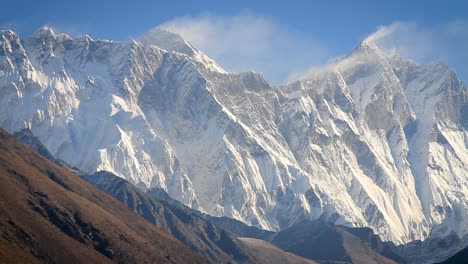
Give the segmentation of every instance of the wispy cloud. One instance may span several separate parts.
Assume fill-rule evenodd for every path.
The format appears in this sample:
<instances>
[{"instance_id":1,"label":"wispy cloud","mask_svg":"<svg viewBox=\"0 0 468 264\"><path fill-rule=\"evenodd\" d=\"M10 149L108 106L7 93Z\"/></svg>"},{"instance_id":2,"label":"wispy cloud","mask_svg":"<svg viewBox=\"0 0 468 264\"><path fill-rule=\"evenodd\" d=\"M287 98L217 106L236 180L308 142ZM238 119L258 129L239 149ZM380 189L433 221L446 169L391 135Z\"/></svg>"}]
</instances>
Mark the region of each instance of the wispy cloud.
<instances>
[{"instance_id":1,"label":"wispy cloud","mask_svg":"<svg viewBox=\"0 0 468 264\"><path fill-rule=\"evenodd\" d=\"M241 71L252 70L263 73L268 81L277 84L285 81L291 73L298 72L313 65L322 64L330 55L326 45L320 41L296 32L279 24L273 18L255 15L248 11L234 16L219 16L211 14L205 14L175 18L165 23L161 27L173 32L179 33L196 47L214 59L223 67L231 71Z\"/></svg>"},{"instance_id":2,"label":"wispy cloud","mask_svg":"<svg viewBox=\"0 0 468 264\"><path fill-rule=\"evenodd\" d=\"M272 18L256 15L250 12L246 12L233 16L219 16L211 14L205 14L175 18L161 25L165 29L180 34L195 46L211 57L228 70L235 71L253 70L264 74L267 80L275 84L296 79L308 72L325 64L344 54L340 54L328 49L325 42L292 30L281 25ZM468 20L457 20L436 25L426 26L412 22L396 22L389 25L381 26L367 38L378 45L386 53L397 53L404 57L423 64L442 61L452 67L462 80L468 81L468 70L466 63L468 56Z\"/></svg>"},{"instance_id":3,"label":"wispy cloud","mask_svg":"<svg viewBox=\"0 0 468 264\"><path fill-rule=\"evenodd\" d=\"M388 53L395 52L402 56L413 60L418 63L430 63L438 61L442 61L452 67L455 71L464 81L468 81L468 69L466 65L468 58L468 20L457 20L437 25L425 26L420 24L409 22L396 22L389 25L379 27L379 29L367 38L376 44L384 51Z\"/></svg>"}]
</instances>

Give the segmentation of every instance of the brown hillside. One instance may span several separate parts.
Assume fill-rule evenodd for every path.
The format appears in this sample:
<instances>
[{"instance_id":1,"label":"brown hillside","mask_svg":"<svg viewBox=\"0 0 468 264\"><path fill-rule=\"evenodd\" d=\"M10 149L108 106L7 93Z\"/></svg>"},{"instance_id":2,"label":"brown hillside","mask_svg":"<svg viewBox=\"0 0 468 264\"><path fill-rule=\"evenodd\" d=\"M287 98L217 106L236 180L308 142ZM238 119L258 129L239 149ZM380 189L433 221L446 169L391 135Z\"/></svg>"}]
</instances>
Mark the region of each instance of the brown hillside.
<instances>
[{"instance_id":1,"label":"brown hillside","mask_svg":"<svg viewBox=\"0 0 468 264\"><path fill-rule=\"evenodd\" d=\"M263 263L276 264L282 264L286 263L295 264L317 264L317 262L297 256L291 253L286 252L275 246L266 241L258 239L241 237L240 240L244 243L254 252L256 257Z\"/></svg>"},{"instance_id":2,"label":"brown hillside","mask_svg":"<svg viewBox=\"0 0 468 264\"><path fill-rule=\"evenodd\" d=\"M134 213L122 204L71 173L57 166L24 146L0 128L0 263L167 263L206 263L205 259L197 255L184 245Z\"/></svg>"}]
</instances>

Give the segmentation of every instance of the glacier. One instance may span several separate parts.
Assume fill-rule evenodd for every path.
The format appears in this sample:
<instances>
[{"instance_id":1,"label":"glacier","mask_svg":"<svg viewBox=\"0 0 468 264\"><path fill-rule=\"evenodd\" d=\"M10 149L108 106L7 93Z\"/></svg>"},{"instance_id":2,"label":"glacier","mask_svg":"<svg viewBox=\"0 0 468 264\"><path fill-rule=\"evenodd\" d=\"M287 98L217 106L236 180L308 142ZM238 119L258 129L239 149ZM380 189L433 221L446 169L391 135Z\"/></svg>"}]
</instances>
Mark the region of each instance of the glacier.
<instances>
[{"instance_id":1,"label":"glacier","mask_svg":"<svg viewBox=\"0 0 468 264\"><path fill-rule=\"evenodd\" d=\"M399 244L428 237L434 226L462 237L468 234L468 90L450 68L442 63L420 65L394 54L384 54L372 41L365 40L343 57L288 84L272 87L258 72L230 73L178 35L161 29L152 30L138 39L125 41L95 40L88 36L73 38L44 26L24 41L13 30L0 31L0 126L12 133L28 127L55 156L88 173L104 169L125 178L143 189L158 187L186 205L215 216L228 216L268 230L283 229L303 219L315 219L322 216L338 224L370 227L383 238Z\"/></svg>"}]
</instances>

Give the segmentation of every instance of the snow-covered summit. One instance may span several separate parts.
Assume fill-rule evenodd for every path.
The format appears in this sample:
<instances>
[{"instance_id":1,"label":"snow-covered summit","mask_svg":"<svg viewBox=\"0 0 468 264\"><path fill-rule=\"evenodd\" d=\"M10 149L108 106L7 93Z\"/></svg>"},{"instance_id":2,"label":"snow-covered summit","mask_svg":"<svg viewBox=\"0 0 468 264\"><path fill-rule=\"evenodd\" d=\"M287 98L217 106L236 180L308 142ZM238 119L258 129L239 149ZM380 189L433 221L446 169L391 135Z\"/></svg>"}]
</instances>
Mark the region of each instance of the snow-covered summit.
<instances>
[{"instance_id":1,"label":"snow-covered summit","mask_svg":"<svg viewBox=\"0 0 468 264\"><path fill-rule=\"evenodd\" d=\"M43 26L32 34L28 41L33 42L40 42L45 43L53 41L61 41L59 42L73 39L68 35L64 33L55 33L51 27L47 26Z\"/></svg>"},{"instance_id":2,"label":"snow-covered summit","mask_svg":"<svg viewBox=\"0 0 468 264\"><path fill-rule=\"evenodd\" d=\"M49 26L45 25L34 32L31 36L31 38L35 39L49 37L53 37L55 36L55 32Z\"/></svg>"},{"instance_id":3,"label":"snow-covered summit","mask_svg":"<svg viewBox=\"0 0 468 264\"><path fill-rule=\"evenodd\" d=\"M371 227L385 239L399 243L426 237L434 225L442 224L463 236L466 229L450 224L460 217L453 212L466 212L468 191L467 90L451 70L438 64L423 65L383 54L372 43L364 42L346 56L294 83L273 88L257 73L228 73L178 35L158 29L135 41L115 41L95 40L89 37L71 38L44 28L27 41L22 41L11 31L0 32L0 125L11 133L28 127L56 157L89 173L99 170L110 171L133 182L142 188L160 187L185 204L214 215L224 215L268 229L281 229L303 219L314 219L321 216L340 224Z\"/></svg>"},{"instance_id":4,"label":"snow-covered summit","mask_svg":"<svg viewBox=\"0 0 468 264\"><path fill-rule=\"evenodd\" d=\"M365 40L361 41L359 45L357 46L352 50L350 52L347 56L351 56L354 54L372 54L377 55L384 56L384 54L381 50L375 43L368 39L363 39Z\"/></svg>"},{"instance_id":5,"label":"snow-covered summit","mask_svg":"<svg viewBox=\"0 0 468 264\"><path fill-rule=\"evenodd\" d=\"M139 38L138 41L143 43L157 46L168 51L173 51L185 54L189 56L194 56L196 53L196 51L181 35L174 33L168 31L160 28L154 28Z\"/></svg>"},{"instance_id":6,"label":"snow-covered summit","mask_svg":"<svg viewBox=\"0 0 468 264\"><path fill-rule=\"evenodd\" d=\"M181 53L193 58L197 60L206 65L209 65L209 69L215 71L222 73L226 73L226 71L215 62L203 53L195 48L190 44L179 34L170 32L162 28L158 27L153 29L146 33L137 40L147 45L154 45L162 49L169 51Z\"/></svg>"}]
</instances>

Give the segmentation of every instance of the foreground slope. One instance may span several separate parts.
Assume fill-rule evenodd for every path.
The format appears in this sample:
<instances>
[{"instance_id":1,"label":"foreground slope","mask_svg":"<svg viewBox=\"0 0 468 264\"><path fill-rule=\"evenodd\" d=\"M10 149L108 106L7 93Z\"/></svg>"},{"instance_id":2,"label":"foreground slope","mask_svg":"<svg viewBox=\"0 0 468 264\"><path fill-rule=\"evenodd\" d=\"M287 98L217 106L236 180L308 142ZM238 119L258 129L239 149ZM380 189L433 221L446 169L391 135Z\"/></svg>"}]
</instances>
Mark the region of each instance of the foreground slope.
<instances>
[{"instance_id":1,"label":"foreground slope","mask_svg":"<svg viewBox=\"0 0 468 264\"><path fill-rule=\"evenodd\" d=\"M163 230L169 233L198 253L204 256L213 263L257 263L257 258L249 252L249 249L234 236L230 233L219 228L202 217L191 209L177 206L151 197L127 181L108 172L101 171L91 175L82 176L83 179L116 198L136 213L140 215Z\"/></svg>"},{"instance_id":2,"label":"foreground slope","mask_svg":"<svg viewBox=\"0 0 468 264\"><path fill-rule=\"evenodd\" d=\"M159 30L152 31L137 41L122 41L94 40L87 36L75 38L53 32L50 28L43 28L24 41L11 31L0 31L0 125L12 134L28 126L54 156L90 174L100 170L110 171L132 182L142 189L159 187L184 204L215 216L226 216L269 230L284 229L303 219L316 219L322 216L338 224L353 226L368 226L385 239L400 243L426 238L435 225L442 224L462 238L467 232L468 157L467 132L468 92L452 70L442 64L418 65L410 61L384 54L373 44L365 41L343 58L292 83L281 87L271 87L258 73L227 73L178 35Z\"/></svg>"},{"instance_id":3,"label":"foreground slope","mask_svg":"<svg viewBox=\"0 0 468 264\"><path fill-rule=\"evenodd\" d=\"M286 252L275 246L263 240L251 238L240 238L240 240L248 246L255 254L258 259L262 260L262 263L279 264L287 263L296 264L313 264L317 262L302 258L295 255L291 253Z\"/></svg>"},{"instance_id":4,"label":"foreground slope","mask_svg":"<svg viewBox=\"0 0 468 264\"><path fill-rule=\"evenodd\" d=\"M120 203L69 172L57 166L24 146L3 130L0 129L0 206L0 223L1 227L0 246L0 263L122 263L207 263L204 259L196 254L172 237L129 210Z\"/></svg>"},{"instance_id":5,"label":"foreground slope","mask_svg":"<svg viewBox=\"0 0 468 264\"><path fill-rule=\"evenodd\" d=\"M243 235L266 237L274 233L247 226L241 222L224 217L213 217L191 209L167 195L163 190L151 189L145 193L127 181L109 172L102 171L91 175L81 175L80 177L99 189L109 194L143 217L163 230L169 233L196 252L205 257L212 263L265 263L273 261L277 263L312 263L311 261L302 259L290 253L286 253L265 241L243 238L241 242L232 234L216 226L225 226L233 230L235 235L239 231ZM78 169L72 168L67 164L56 159L32 133L28 128L14 134L19 141L49 160L66 169L81 173Z\"/></svg>"}]
</instances>

